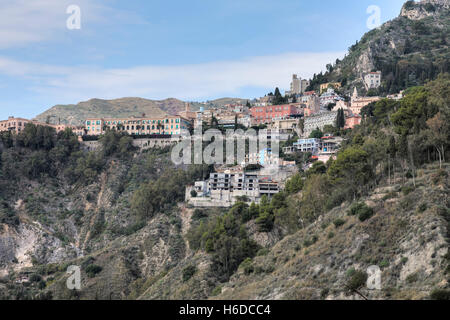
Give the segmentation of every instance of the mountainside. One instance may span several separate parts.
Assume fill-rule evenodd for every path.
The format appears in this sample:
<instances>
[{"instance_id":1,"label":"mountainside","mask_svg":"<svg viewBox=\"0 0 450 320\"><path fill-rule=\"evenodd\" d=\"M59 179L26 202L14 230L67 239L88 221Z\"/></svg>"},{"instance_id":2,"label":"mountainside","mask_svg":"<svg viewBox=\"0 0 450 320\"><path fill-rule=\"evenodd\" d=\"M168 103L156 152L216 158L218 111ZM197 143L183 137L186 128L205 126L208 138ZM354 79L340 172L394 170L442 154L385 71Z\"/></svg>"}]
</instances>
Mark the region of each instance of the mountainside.
<instances>
[{"instance_id":1,"label":"mountainside","mask_svg":"<svg viewBox=\"0 0 450 320\"><path fill-rule=\"evenodd\" d=\"M122 98L111 100L93 99L73 105L57 105L40 114L35 118L44 123L48 120L52 123L58 123L59 121L63 124L79 125L83 125L85 119L95 117L127 117L132 116L139 117L144 114L150 117L164 116L166 114L175 115L185 110L185 102L177 99L171 98L159 101L140 98ZM238 98L223 98L209 101L204 104L196 102L190 102L190 109L195 112L202 107L206 109L213 108L233 103L241 103L245 104L247 100Z\"/></svg>"},{"instance_id":2,"label":"mountainside","mask_svg":"<svg viewBox=\"0 0 450 320\"><path fill-rule=\"evenodd\" d=\"M328 82L337 81L342 83L345 91L349 94L355 85L363 91L362 76L365 72L382 71L382 85L378 94L396 93L410 86L421 85L427 81L435 78L440 73L450 71L450 64L449 36L450 32L450 0L424 0L420 2L409 1L404 4L400 16L365 34L359 42L349 48L349 52L342 61L338 60L333 64L328 64L326 74L316 74L311 84L311 89L317 89L319 84Z\"/></svg>"},{"instance_id":3,"label":"mountainside","mask_svg":"<svg viewBox=\"0 0 450 320\"><path fill-rule=\"evenodd\" d=\"M216 299L292 299L296 300L339 299L362 299L356 293L346 295L346 281L355 270L366 271L369 266L375 265L381 268L381 282L382 290L369 290L363 287L362 292L368 299L427 299L433 289L445 283L448 246L448 213L440 206L448 203L449 186L447 181L443 184L433 182L435 170L431 167L420 171L415 190L408 193L399 185L395 185L379 188L362 200L374 210L374 214L369 220L361 222L358 217L350 215L350 208L346 205L335 208L304 229L280 241L263 255L255 257L248 266L242 267L223 287Z\"/></svg>"},{"instance_id":4,"label":"mountainside","mask_svg":"<svg viewBox=\"0 0 450 320\"><path fill-rule=\"evenodd\" d=\"M0 133L0 299L358 299L429 299L449 296L449 276L450 168L446 155L450 148L450 74L445 74L425 86L409 89L401 101L381 100L362 110L366 120L353 130L337 132L346 140L335 161L314 163L309 171L297 173L286 182L285 189L271 198L262 197L259 204L239 202L229 209L193 209L184 204L185 186L208 177L213 168L208 165L174 165L170 160L171 148L157 149L140 152L132 147L132 137L113 131L104 134L97 151L84 150L77 138L69 131L56 134L53 128L28 126L19 135ZM368 290L365 286L366 270L370 265L381 269L381 290ZM81 290L70 290L66 287L68 266L79 266L81 273ZM304 166L299 157L298 167Z\"/></svg>"},{"instance_id":5,"label":"mountainside","mask_svg":"<svg viewBox=\"0 0 450 320\"><path fill-rule=\"evenodd\" d=\"M169 99L158 101L149 100L141 98L122 98L113 100L93 99L73 105L57 105L37 116L36 119L45 122L50 117L50 123L56 123L60 120L62 124L82 125L85 119L92 117L121 117L134 116L139 117L143 114L150 117L162 116L166 114L176 114L186 108L184 102L176 99Z\"/></svg>"},{"instance_id":6,"label":"mountainside","mask_svg":"<svg viewBox=\"0 0 450 320\"><path fill-rule=\"evenodd\" d=\"M448 0L428 0L420 3L406 2L400 17L367 34L334 69L314 80L319 81L348 77L344 90L358 82L354 70L365 71L395 63L390 86L387 81L381 91L408 87L401 100L382 99L362 108L362 123L352 129L332 128L344 139L336 158L327 162L315 161L309 153L286 156L284 160L295 161L299 170L286 182L283 190L270 198L263 196L258 204L246 202L244 197L231 208L193 208L184 203L186 186L207 178L214 169L212 165L175 165L171 160L171 147L158 148L142 151L133 147L133 138L124 133L109 131L100 138L98 150L88 150L70 130L58 133L51 127L28 125L19 134L0 132L0 299L337 299L450 299L450 162L450 73L441 74L424 85L415 87L423 79L415 76L418 67L425 63L423 80L448 67L447 34L436 39L436 34L448 28ZM38 117L42 122L52 115L74 124L93 116L125 116L180 111L185 104L178 100L153 101L137 98L124 98L110 101L96 99L69 106L56 106ZM81 287L78 291L67 288L68 266L79 266L81 273ZM366 286L369 267L380 268L381 289L371 290ZM238 100L226 98L207 103L223 104ZM310 170L302 171L306 164L311 165ZM416 37L405 37L409 31Z\"/></svg>"}]
</instances>

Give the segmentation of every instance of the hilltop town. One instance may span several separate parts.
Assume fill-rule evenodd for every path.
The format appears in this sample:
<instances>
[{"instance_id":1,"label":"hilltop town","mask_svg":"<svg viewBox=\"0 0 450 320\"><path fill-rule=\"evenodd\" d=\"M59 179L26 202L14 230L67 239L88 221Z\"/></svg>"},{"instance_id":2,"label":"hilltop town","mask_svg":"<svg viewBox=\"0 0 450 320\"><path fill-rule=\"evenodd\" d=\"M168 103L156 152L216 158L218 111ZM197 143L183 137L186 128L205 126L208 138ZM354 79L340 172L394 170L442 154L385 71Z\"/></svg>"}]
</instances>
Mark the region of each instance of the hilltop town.
<instances>
[{"instance_id":1,"label":"hilltop town","mask_svg":"<svg viewBox=\"0 0 450 320\"><path fill-rule=\"evenodd\" d=\"M247 99L227 98L203 102L168 99L158 103L138 98L124 98L110 101L95 99L75 105L54 107L33 119L10 117L0 122L0 299L292 299L296 300L369 299L448 299L450 295L449 272L450 188L448 155L450 147L450 80L448 36L448 0L426 0L418 3L408 0L397 18L368 33L350 49L345 58L329 64L325 73L317 73L310 79L302 79L302 70L290 70L290 86ZM69 266L80 266L81 288L74 290L67 287ZM366 287L370 270L376 269L381 278L379 288ZM217 137L227 136L227 131L233 133L231 148ZM225 146L226 154L211 149L209 144ZM201 159L206 149L217 162ZM234 145L243 142L243 153ZM254 146L252 137L263 138ZM177 148L184 145L182 158Z\"/></svg>"},{"instance_id":2,"label":"hilltop town","mask_svg":"<svg viewBox=\"0 0 450 320\"><path fill-rule=\"evenodd\" d=\"M350 130L361 123L361 110L368 105L382 99L377 96L359 96L356 86L351 97L335 92L342 87L338 82L321 84L318 91L313 90L307 91L310 82L293 74L289 90L282 96L278 88L264 97L248 100L245 105L232 103L206 109L202 107L197 111L192 111L189 103L185 103L185 109L174 115L148 117L144 114L140 117L100 118L89 118L84 120L84 126L61 124L61 119L54 119L48 115L47 122L10 117L6 120L0 121L0 132L8 131L18 133L23 132L27 124L54 128L58 133L69 129L75 134L87 150L97 150L100 146L98 139L108 131L113 130L133 137L133 146L143 150L173 145L181 140L183 131L191 131L199 126L224 130L249 129L249 128L262 129L279 133L278 137L283 144L282 155L273 155L270 148L259 150L255 153L246 155L246 160L234 167L226 166L218 167L208 180L196 182L195 187L186 187L186 201L194 206L205 207L229 207L242 197L246 197L258 203L263 195L271 196L281 190L286 180L296 172L296 166L300 165L302 170L312 166L316 160L325 163L330 159L334 159L343 140L341 130ZM369 72L362 77L366 91L379 88L382 83L382 72ZM292 160L297 153L308 154L301 163ZM249 172L245 170L250 165L258 165L264 169ZM402 96L401 92L394 95L387 95L388 99L400 100ZM269 167L276 167L279 172L272 174ZM235 176L239 176L239 183L232 182ZM217 184L220 173L221 182Z\"/></svg>"}]
</instances>

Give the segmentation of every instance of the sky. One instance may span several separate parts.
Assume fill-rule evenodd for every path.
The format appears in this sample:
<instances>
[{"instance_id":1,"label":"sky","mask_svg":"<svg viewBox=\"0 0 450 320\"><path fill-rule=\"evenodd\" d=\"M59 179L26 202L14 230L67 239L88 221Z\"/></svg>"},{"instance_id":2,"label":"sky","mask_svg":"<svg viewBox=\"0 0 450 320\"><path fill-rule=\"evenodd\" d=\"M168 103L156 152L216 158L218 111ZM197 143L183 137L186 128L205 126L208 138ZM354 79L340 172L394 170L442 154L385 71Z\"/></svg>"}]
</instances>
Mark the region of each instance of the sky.
<instances>
[{"instance_id":1,"label":"sky","mask_svg":"<svg viewBox=\"0 0 450 320\"><path fill-rule=\"evenodd\" d=\"M226 97L253 98L263 96L277 87L287 91L293 73L307 79L324 70L326 64L344 56L349 48L376 24L377 11L372 10L373 6L379 8L380 23L398 16L404 0L214 0L0 0L0 120L11 116L31 118L57 104L73 104L93 98L110 99L125 97L140 97L150 99L175 98L192 101L203 101Z\"/></svg>"}]
</instances>

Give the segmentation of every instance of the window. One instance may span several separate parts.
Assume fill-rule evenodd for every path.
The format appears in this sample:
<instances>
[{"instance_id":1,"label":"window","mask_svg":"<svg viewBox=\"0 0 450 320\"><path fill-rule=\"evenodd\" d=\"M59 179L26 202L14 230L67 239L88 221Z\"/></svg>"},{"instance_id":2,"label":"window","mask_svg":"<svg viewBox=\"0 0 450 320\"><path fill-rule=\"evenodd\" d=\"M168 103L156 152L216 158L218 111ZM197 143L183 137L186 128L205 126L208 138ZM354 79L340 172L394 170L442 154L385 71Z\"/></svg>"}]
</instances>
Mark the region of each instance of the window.
<instances>
[{"instance_id":1,"label":"window","mask_svg":"<svg viewBox=\"0 0 450 320\"><path fill-rule=\"evenodd\" d=\"M91 121L87 121L87 125L90 125L91 123Z\"/></svg>"}]
</instances>

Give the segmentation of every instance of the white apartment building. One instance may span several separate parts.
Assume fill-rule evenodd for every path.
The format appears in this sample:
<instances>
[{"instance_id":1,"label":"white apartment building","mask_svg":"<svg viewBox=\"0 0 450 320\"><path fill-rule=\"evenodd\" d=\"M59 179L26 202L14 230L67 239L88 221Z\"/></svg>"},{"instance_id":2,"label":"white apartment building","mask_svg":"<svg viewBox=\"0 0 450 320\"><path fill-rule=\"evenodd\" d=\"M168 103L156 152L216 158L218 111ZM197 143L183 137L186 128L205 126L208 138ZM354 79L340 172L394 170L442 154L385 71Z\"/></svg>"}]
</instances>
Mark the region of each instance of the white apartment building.
<instances>
[{"instance_id":1,"label":"white apartment building","mask_svg":"<svg viewBox=\"0 0 450 320\"><path fill-rule=\"evenodd\" d=\"M380 87L381 85L381 78L382 74L381 71L376 71L378 72L372 72L365 74L363 78L366 89L367 90L374 88L375 89Z\"/></svg>"},{"instance_id":2,"label":"white apartment building","mask_svg":"<svg viewBox=\"0 0 450 320\"><path fill-rule=\"evenodd\" d=\"M304 118L304 125L303 136L308 138L312 131L313 131L318 128L321 130L327 125L335 125L335 123L337 116L337 111L332 111L328 112L323 112L311 115Z\"/></svg>"}]
</instances>

